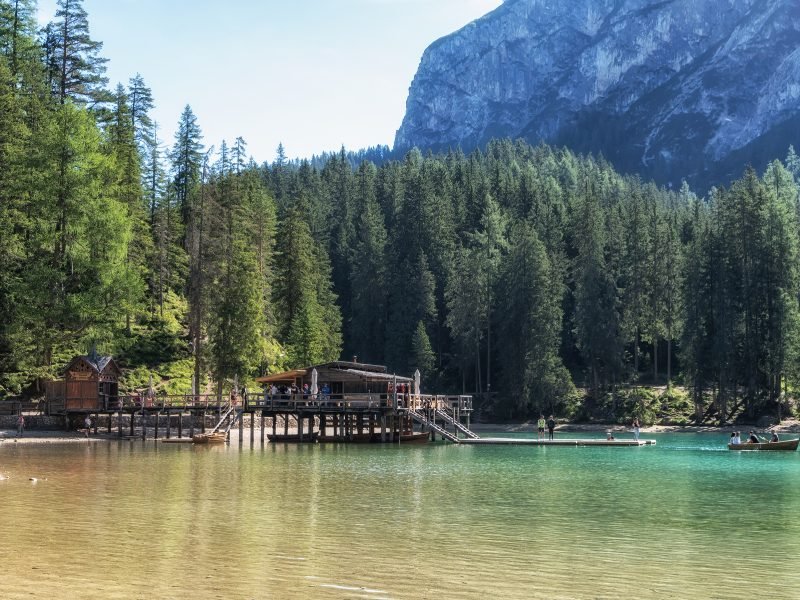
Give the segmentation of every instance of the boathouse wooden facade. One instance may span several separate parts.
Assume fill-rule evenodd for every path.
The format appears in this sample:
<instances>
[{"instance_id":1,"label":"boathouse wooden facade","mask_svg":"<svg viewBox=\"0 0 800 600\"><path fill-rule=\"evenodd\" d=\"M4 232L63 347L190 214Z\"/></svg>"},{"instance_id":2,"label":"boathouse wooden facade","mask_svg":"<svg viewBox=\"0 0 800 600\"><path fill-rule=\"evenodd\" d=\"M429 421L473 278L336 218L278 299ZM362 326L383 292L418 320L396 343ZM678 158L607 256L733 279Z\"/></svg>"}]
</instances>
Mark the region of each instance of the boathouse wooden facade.
<instances>
[{"instance_id":1,"label":"boathouse wooden facade","mask_svg":"<svg viewBox=\"0 0 800 600\"><path fill-rule=\"evenodd\" d=\"M121 373L120 368L111 356L101 356L92 353L73 358L64 370L64 379L50 382L46 386L46 393L48 402L52 410L75 411L92 411L105 409L116 404L119 393L119 380Z\"/></svg>"}]
</instances>

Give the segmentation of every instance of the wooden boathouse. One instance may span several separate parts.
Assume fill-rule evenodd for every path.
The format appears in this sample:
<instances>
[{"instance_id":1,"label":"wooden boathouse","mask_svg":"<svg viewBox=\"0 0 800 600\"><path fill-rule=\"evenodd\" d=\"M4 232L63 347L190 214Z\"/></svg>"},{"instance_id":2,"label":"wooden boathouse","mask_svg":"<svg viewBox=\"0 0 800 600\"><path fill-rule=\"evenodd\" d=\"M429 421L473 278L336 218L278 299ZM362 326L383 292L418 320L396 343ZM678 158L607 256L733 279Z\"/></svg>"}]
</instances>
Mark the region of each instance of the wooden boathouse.
<instances>
[{"instance_id":1,"label":"wooden boathouse","mask_svg":"<svg viewBox=\"0 0 800 600\"><path fill-rule=\"evenodd\" d=\"M108 434L112 434L112 418L116 418L118 437L163 437L170 441L225 441L238 426L240 443L244 443L245 429L249 428L250 444L255 444L256 424L260 421L260 440L274 442L405 443L424 442L437 436L457 444L489 445L510 444L545 446L636 446L655 445L655 440L558 439L553 441L524 438L482 438L469 429L473 397L462 395L435 395L422 393L418 373L413 378L388 372L384 366L354 362L336 361L270 375L257 380L263 387L262 391L234 390L227 396L201 394L159 395L152 390L126 395L118 394L119 368L111 357L102 357L91 354L74 358L66 368L64 380L48 384L48 413L64 416L67 429L83 421L86 415L93 417L94 433L98 428L98 417L105 417ZM216 424L206 432L207 417ZM201 423L195 436L198 417ZM177 438L171 438L176 429Z\"/></svg>"},{"instance_id":2,"label":"wooden boathouse","mask_svg":"<svg viewBox=\"0 0 800 600\"><path fill-rule=\"evenodd\" d=\"M99 417L105 418L108 434L112 434L112 419L116 419L118 437L170 438L177 428L177 439L193 438L199 418L198 433L206 433L207 416L213 418L211 432L228 434L238 426L240 441L244 438L245 424L248 420L251 444L255 439L256 424L260 419L260 439L264 444L268 429L270 441L297 442L402 443L427 441L438 433L442 438L457 442L460 436L478 438L468 429L472 408L472 397L421 394L419 379L387 372L387 367L355 362L336 361L270 375L257 380L263 387L262 391L236 390L222 397L210 394L160 395L151 390L129 394L119 394L119 368L113 358L92 353L76 357L66 366L64 379L47 383L47 414L64 416L67 429L79 426L88 415L97 434Z\"/></svg>"},{"instance_id":3,"label":"wooden boathouse","mask_svg":"<svg viewBox=\"0 0 800 600\"><path fill-rule=\"evenodd\" d=\"M472 408L472 396L448 396L421 394L418 374L415 378L389 373L384 366L353 362L336 361L278 373L256 379L265 388L260 395L249 395L242 411L251 414L251 424L257 415L271 420L272 431L268 438L272 441L369 443L374 442L421 442L438 433L448 439L457 438L459 430L467 430ZM454 423L452 433L441 425L448 422ZM289 425L294 420L296 431L289 433ZM440 422L437 426L435 412Z\"/></svg>"}]
</instances>

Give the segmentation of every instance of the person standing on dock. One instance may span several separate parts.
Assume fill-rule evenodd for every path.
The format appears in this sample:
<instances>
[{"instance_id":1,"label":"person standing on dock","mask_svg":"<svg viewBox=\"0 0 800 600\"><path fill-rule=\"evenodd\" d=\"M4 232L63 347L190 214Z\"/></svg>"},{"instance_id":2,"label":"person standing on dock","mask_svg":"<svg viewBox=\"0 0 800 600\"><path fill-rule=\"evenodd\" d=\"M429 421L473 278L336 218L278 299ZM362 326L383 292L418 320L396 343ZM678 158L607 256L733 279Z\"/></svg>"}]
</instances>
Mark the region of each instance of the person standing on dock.
<instances>
[{"instance_id":1,"label":"person standing on dock","mask_svg":"<svg viewBox=\"0 0 800 600\"><path fill-rule=\"evenodd\" d=\"M23 434L25 425L25 420L23 415L20 411L20 413L17 420L17 437L19 437Z\"/></svg>"},{"instance_id":2,"label":"person standing on dock","mask_svg":"<svg viewBox=\"0 0 800 600\"><path fill-rule=\"evenodd\" d=\"M540 414L537 424L537 440L543 440L545 435L545 429L546 423L543 414Z\"/></svg>"},{"instance_id":3,"label":"person standing on dock","mask_svg":"<svg viewBox=\"0 0 800 600\"><path fill-rule=\"evenodd\" d=\"M547 421L547 427L549 435L549 440L554 440L554 431L556 424L555 420L553 415L550 415L548 420Z\"/></svg>"},{"instance_id":4,"label":"person standing on dock","mask_svg":"<svg viewBox=\"0 0 800 600\"><path fill-rule=\"evenodd\" d=\"M86 438L88 438L90 434L92 423L91 419L89 415L85 416L84 425Z\"/></svg>"},{"instance_id":5,"label":"person standing on dock","mask_svg":"<svg viewBox=\"0 0 800 600\"><path fill-rule=\"evenodd\" d=\"M640 427L640 423L638 419L639 418L634 418L632 427L633 427L634 440L638 441L639 439Z\"/></svg>"}]
</instances>

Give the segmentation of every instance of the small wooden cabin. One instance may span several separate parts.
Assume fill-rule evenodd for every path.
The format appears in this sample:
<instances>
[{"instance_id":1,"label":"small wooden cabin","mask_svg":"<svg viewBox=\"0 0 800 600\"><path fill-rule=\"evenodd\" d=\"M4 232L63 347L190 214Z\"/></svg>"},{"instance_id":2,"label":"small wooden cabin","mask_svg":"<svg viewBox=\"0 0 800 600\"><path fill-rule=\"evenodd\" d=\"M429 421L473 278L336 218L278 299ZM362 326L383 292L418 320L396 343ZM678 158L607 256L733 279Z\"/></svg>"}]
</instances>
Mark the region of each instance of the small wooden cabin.
<instances>
[{"instance_id":1,"label":"small wooden cabin","mask_svg":"<svg viewBox=\"0 0 800 600\"><path fill-rule=\"evenodd\" d=\"M312 371L316 368L318 386L321 390L325 383L329 385L332 398L354 394L377 393L386 394L393 384L413 384L413 379L388 372L385 366L343 361L336 361L292 370L263 377L255 380L266 387L274 384L278 387L295 385L300 392L305 384L312 385Z\"/></svg>"},{"instance_id":2,"label":"small wooden cabin","mask_svg":"<svg viewBox=\"0 0 800 600\"><path fill-rule=\"evenodd\" d=\"M118 383L121 372L117 364L111 356L100 356L93 353L73 358L65 369L65 375L63 380L50 382L47 387L48 400L52 403L58 403L63 400L63 407L65 411L107 409L113 409L118 399Z\"/></svg>"}]
</instances>

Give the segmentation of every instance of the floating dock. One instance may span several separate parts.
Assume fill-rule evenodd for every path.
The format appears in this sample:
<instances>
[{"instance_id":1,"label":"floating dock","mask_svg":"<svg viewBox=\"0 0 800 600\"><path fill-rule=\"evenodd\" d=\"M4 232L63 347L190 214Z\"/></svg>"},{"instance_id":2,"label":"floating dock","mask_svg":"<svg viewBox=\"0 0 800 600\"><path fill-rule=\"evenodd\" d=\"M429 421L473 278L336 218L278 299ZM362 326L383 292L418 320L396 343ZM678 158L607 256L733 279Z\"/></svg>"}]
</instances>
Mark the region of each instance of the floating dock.
<instances>
[{"instance_id":1,"label":"floating dock","mask_svg":"<svg viewBox=\"0 0 800 600\"><path fill-rule=\"evenodd\" d=\"M460 444L477 445L519 445L542 446L569 446L576 447L597 446L606 447L604 446L616 447L645 446L656 445L656 440L648 439L635 440L631 439L617 439L613 440L599 439L565 439L545 440L525 438L462 438L458 440Z\"/></svg>"}]
</instances>

